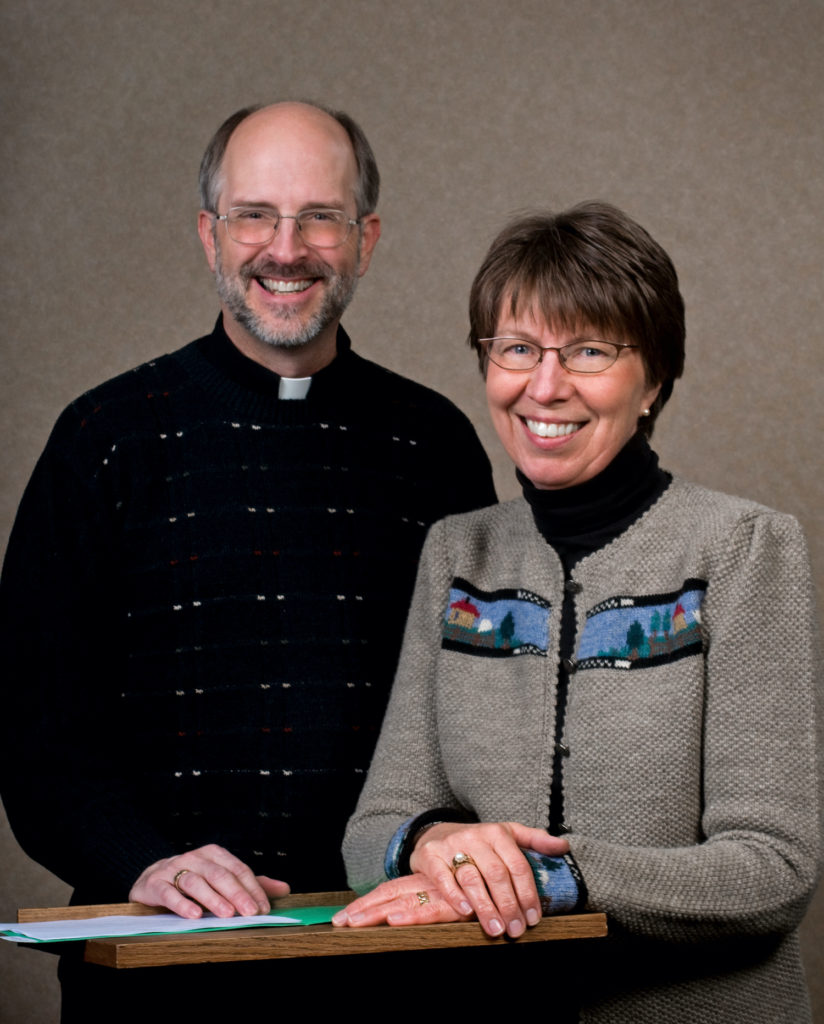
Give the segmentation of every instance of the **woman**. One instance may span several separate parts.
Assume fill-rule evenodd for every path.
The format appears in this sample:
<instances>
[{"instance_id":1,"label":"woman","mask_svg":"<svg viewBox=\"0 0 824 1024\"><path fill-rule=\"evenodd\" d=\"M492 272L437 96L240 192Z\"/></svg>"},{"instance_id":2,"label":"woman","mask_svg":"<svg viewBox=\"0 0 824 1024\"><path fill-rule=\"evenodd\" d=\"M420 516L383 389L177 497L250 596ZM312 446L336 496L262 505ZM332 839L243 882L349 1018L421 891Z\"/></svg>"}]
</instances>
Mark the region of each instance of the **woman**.
<instances>
[{"instance_id":1,"label":"woman","mask_svg":"<svg viewBox=\"0 0 824 1024\"><path fill-rule=\"evenodd\" d=\"M488 934L518 936L542 913L587 908L608 913L611 938L587 949L586 982L574 995L581 1021L802 1021L810 1019L795 931L814 888L819 852L819 792L816 775L814 614L806 549L798 525L788 516L672 478L660 469L646 439L684 364L683 304L671 260L641 227L613 207L588 202L562 215L520 218L496 238L472 286L470 342L479 355L494 425L518 471L525 498L435 524L423 554L398 675L375 758L343 847L352 886L366 894L336 918L339 925L447 921L474 914Z\"/></svg>"}]
</instances>

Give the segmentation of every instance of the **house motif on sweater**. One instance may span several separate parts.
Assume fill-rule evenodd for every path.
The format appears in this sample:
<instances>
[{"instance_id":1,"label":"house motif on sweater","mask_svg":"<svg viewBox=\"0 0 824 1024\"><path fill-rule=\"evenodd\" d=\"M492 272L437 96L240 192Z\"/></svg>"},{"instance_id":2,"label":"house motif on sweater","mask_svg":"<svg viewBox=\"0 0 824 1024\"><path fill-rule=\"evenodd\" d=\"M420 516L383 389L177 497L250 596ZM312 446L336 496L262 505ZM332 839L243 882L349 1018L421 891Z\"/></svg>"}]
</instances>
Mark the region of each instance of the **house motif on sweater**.
<instances>
[{"instance_id":1,"label":"house motif on sweater","mask_svg":"<svg viewBox=\"0 0 824 1024\"><path fill-rule=\"evenodd\" d=\"M538 595L524 589L502 589L489 592L482 591L461 578L455 578L449 593L449 598L443 621L442 648L491 657L504 657L527 654L546 655L549 641L549 603Z\"/></svg>"},{"instance_id":2,"label":"house motif on sweater","mask_svg":"<svg viewBox=\"0 0 824 1024\"><path fill-rule=\"evenodd\" d=\"M601 668L631 669L652 666L701 652L703 648L701 625L701 608L707 584L703 580L689 579L678 592L640 597L620 596L602 602L589 611L579 647L577 665L578 669Z\"/></svg>"}]
</instances>

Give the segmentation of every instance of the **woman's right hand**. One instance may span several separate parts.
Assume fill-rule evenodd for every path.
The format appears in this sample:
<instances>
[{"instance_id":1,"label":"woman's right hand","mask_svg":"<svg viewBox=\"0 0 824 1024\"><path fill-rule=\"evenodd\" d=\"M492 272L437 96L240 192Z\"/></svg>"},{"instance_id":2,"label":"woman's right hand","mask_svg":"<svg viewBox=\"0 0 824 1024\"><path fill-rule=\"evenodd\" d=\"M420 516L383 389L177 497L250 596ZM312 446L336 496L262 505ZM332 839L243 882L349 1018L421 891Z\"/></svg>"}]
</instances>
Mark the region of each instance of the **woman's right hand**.
<instances>
[{"instance_id":1,"label":"woman's right hand","mask_svg":"<svg viewBox=\"0 0 824 1024\"><path fill-rule=\"evenodd\" d=\"M468 919L465 915L458 914L426 876L417 873L403 876L384 882L334 915L331 922L336 926L360 927L380 925L405 926L451 922Z\"/></svg>"},{"instance_id":2,"label":"woman's right hand","mask_svg":"<svg viewBox=\"0 0 824 1024\"><path fill-rule=\"evenodd\" d=\"M528 848L551 856L561 856L569 851L567 840L551 836L543 830L528 827L515 822L462 824L444 822L427 829L418 839L410 859L411 869L429 877L438 891L460 918L474 913L487 935L498 936L505 932L513 938L521 935L527 926L535 926L543 915L531 867L521 851ZM459 854L466 854L472 860L453 868L453 858Z\"/></svg>"}]
</instances>

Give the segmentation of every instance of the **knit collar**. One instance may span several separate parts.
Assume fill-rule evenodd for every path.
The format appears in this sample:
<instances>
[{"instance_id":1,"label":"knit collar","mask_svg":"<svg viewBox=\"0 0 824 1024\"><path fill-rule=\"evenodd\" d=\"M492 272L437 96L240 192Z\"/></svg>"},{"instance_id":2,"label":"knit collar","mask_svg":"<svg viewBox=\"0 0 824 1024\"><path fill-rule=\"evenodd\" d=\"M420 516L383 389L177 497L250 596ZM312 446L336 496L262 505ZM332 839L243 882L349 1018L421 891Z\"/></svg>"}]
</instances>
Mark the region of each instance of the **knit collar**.
<instances>
[{"instance_id":1,"label":"knit collar","mask_svg":"<svg viewBox=\"0 0 824 1024\"><path fill-rule=\"evenodd\" d=\"M308 394L303 400L282 400L278 397L280 376L241 353L225 332L221 314L211 333L174 354L174 358L181 362L195 383L228 411L265 422L296 423L306 422L316 416L320 403L328 410L346 402L353 377L353 369L359 358L351 351L351 341L341 326L337 331L337 352L333 361L313 375Z\"/></svg>"},{"instance_id":2,"label":"knit collar","mask_svg":"<svg viewBox=\"0 0 824 1024\"><path fill-rule=\"evenodd\" d=\"M573 549L595 550L623 531L654 503L670 483L672 476L658 467L658 458L642 435L636 433L606 468L590 480L572 487L555 490L539 490L517 469L516 474L533 514L536 525L546 540L553 545L560 543Z\"/></svg>"},{"instance_id":3,"label":"knit collar","mask_svg":"<svg viewBox=\"0 0 824 1024\"><path fill-rule=\"evenodd\" d=\"M280 375L244 355L229 338L223 325L223 317L220 313L212 333L199 341L200 350L212 366L241 387L270 398L277 398L280 380ZM351 341L342 327L338 325L336 342L337 348L336 355L332 362L312 375L312 383L307 396L307 401L335 390L336 385L351 352Z\"/></svg>"}]
</instances>

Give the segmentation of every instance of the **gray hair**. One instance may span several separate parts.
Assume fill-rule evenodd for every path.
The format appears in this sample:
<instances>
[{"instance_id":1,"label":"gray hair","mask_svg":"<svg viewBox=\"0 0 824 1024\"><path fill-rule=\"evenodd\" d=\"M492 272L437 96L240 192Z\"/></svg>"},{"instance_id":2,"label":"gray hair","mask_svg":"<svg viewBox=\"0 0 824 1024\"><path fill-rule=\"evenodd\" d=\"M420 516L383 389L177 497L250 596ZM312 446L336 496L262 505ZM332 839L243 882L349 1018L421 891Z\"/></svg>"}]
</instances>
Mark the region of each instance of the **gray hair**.
<instances>
[{"instance_id":1,"label":"gray hair","mask_svg":"<svg viewBox=\"0 0 824 1024\"><path fill-rule=\"evenodd\" d=\"M358 219L373 212L377 206L380 184L380 177L373 151L361 127L345 112L310 102L306 104L332 117L346 132L354 152L358 173L358 180L355 192ZM199 176L199 187L201 208L212 213L217 213L217 202L222 182L221 177L223 160L229 140L237 127L249 116L262 108L262 103L243 108L234 113L223 122L209 142L201 162Z\"/></svg>"}]
</instances>

